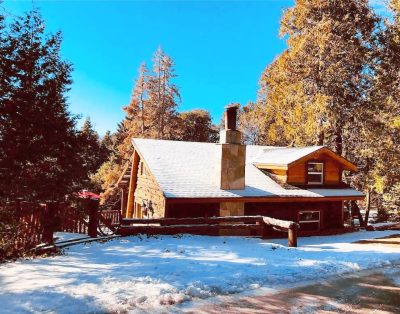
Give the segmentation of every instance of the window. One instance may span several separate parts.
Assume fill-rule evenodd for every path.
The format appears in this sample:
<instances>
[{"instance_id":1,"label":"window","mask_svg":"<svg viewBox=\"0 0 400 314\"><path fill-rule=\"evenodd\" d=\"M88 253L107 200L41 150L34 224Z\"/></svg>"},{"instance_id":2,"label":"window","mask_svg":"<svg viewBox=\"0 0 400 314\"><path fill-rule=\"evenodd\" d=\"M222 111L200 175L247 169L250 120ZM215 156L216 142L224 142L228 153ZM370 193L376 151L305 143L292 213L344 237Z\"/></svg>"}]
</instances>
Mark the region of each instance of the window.
<instances>
[{"instance_id":1,"label":"window","mask_svg":"<svg viewBox=\"0 0 400 314\"><path fill-rule=\"evenodd\" d=\"M307 168L307 180L308 184L323 184L323 163L321 162L309 162Z\"/></svg>"},{"instance_id":2,"label":"window","mask_svg":"<svg viewBox=\"0 0 400 314\"><path fill-rule=\"evenodd\" d=\"M299 214L299 222L301 226L301 230L306 231L319 230L320 228L320 212L318 211L300 211Z\"/></svg>"}]
</instances>

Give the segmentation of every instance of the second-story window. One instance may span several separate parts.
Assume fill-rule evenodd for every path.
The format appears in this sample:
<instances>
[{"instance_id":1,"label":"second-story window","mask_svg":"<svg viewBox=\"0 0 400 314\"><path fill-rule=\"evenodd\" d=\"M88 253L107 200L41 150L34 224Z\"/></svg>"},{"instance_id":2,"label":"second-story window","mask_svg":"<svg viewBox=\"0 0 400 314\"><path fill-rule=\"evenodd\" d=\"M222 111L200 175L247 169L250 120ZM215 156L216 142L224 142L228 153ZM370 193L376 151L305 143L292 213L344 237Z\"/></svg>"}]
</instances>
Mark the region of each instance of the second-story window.
<instances>
[{"instance_id":1,"label":"second-story window","mask_svg":"<svg viewBox=\"0 0 400 314\"><path fill-rule=\"evenodd\" d=\"M324 181L323 174L323 166L324 166L322 162L309 162L307 168L307 183L310 184L323 184L323 179Z\"/></svg>"}]
</instances>

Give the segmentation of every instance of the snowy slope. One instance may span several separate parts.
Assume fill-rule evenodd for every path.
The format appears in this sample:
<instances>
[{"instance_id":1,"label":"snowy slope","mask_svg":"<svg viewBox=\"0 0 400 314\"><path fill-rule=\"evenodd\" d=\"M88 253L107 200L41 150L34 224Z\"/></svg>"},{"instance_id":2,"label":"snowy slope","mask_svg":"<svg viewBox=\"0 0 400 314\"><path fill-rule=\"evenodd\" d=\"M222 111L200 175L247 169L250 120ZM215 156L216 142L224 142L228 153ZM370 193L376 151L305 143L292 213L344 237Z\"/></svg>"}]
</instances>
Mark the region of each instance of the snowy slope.
<instances>
[{"instance_id":1,"label":"snowy slope","mask_svg":"<svg viewBox=\"0 0 400 314\"><path fill-rule=\"evenodd\" d=\"M68 249L63 256L21 261L0 266L0 313L29 313L44 312L48 313L133 312L172 310L167 305L218 295L235 293L257 288L262 286L277 289L310 280L321 279L334 275L368 268L400 263L400 248L378 245L372 245L349 243L361 239L384 236L395 233L394 231L361 232L336 236L299 238L299 248L288 248L280 244L287 244L285 239L268 241L252 238L228 237L185 236L181 237L163 236L158 238L134 237L121 238L104 243L81 244Z\"/></svg>"}]
</instances>

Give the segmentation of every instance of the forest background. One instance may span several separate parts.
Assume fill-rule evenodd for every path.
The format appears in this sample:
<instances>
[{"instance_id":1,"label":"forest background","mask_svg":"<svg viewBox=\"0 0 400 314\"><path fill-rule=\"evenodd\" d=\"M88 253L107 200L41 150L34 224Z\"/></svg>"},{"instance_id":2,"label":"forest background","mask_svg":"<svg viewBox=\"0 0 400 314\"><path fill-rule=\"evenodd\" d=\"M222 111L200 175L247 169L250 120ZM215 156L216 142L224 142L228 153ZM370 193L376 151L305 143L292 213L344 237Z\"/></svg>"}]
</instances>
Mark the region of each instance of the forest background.
<instances>
[{"instance_id":1,"label":"forest background","mask_svg":"<svg viewBox=\"0 0 400 314\"><path fill-rule=\"evenodd\" d=\"M242 104L239 120L245 144L288 146L325 145L358 165L359 171L352 175L346 174L344 179L348 184L367 193L365 208L376 207L382 220L386 219L390 213L399 213L400 206L400 0L392 0L387 3L390 16L377 15L367 0L331 1L315 0L298 0L281 18L280 35L288 46L260 75L260 85L255 102ZM68 111L67 93L71 85L72 65L59 54L62 40L61 33L50 34L45 32L45 23L38 10L33 10L19 17L10 17L0 13L0 169L0 198L4 200L20 199L44 202L65 200L67 196L84 188L103 193L103 200L112 200L113 186L131 155L131 141L133 137L212 142L218 141L219 126L213 125L210 113L202 108L180 113L180 89L174 82L176 75L174 61L159 47L154 54L151 65L140 64L129 104L121 104L126 115L114 133L108 132L100 138L88 117L81 128L77 128L77 118Z\"/></svg>"}]
</instances>

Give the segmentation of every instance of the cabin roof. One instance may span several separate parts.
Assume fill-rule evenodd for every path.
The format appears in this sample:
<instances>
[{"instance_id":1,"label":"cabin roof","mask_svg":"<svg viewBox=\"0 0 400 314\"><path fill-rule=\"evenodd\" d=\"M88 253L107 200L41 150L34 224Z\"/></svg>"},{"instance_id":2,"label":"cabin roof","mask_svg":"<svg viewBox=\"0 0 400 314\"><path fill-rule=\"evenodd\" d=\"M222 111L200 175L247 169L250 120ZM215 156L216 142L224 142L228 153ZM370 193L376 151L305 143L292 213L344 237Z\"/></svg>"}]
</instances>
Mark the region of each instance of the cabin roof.
<instances>
[{"instance_id":1,"label":"cabin roof","mask_svg":"<svg viewBox=\"0 0 400 314\"><path fill-rule=\"evenodd\" d=\"M299 159L300 159L318 150L324 146L297 147L283 147L255 146L258 147L259 152L254 158L253 162L263 164L267 164L288 165Z\"/></svg>"},{"instance_id":2,"label":"cabin roof","mask_svg":"<svg viewBox=\"0 0 400 314\"><path fill-rule=\"evenodd\" d=\"M263 146L258 155L254 157L253 163L260 168L270 169L279 168L287 169L291 165L302 160L304 158L313 153L320 152L330 156L333 159L340 163L344 170L356 171L357 166L324 146L293 147L267 147Z\"/></svg>"},{"instance_id":3,"label":"cabin roof","mask_svg":"<svg viewBox=\"0 0 400 314\"><path fill-rule=\"evenodd\" d=\"M192 142L146 139L133 139L133 145L159 184L166 198L229 198L252 197L313 197L317 198L330 197L363 197L362 192L349 188L335 188L305 189L301 188L289 189L284 187L263 172L254 165L257 161L274 160L280 163L284 161L289 163L295 158L299 159L321 148L322 146L298 148L280 148L265 146L246 145L245 190L221 190L217 185L216 175L217 153L218 144Z\"/></svg>"}]
</instances>

